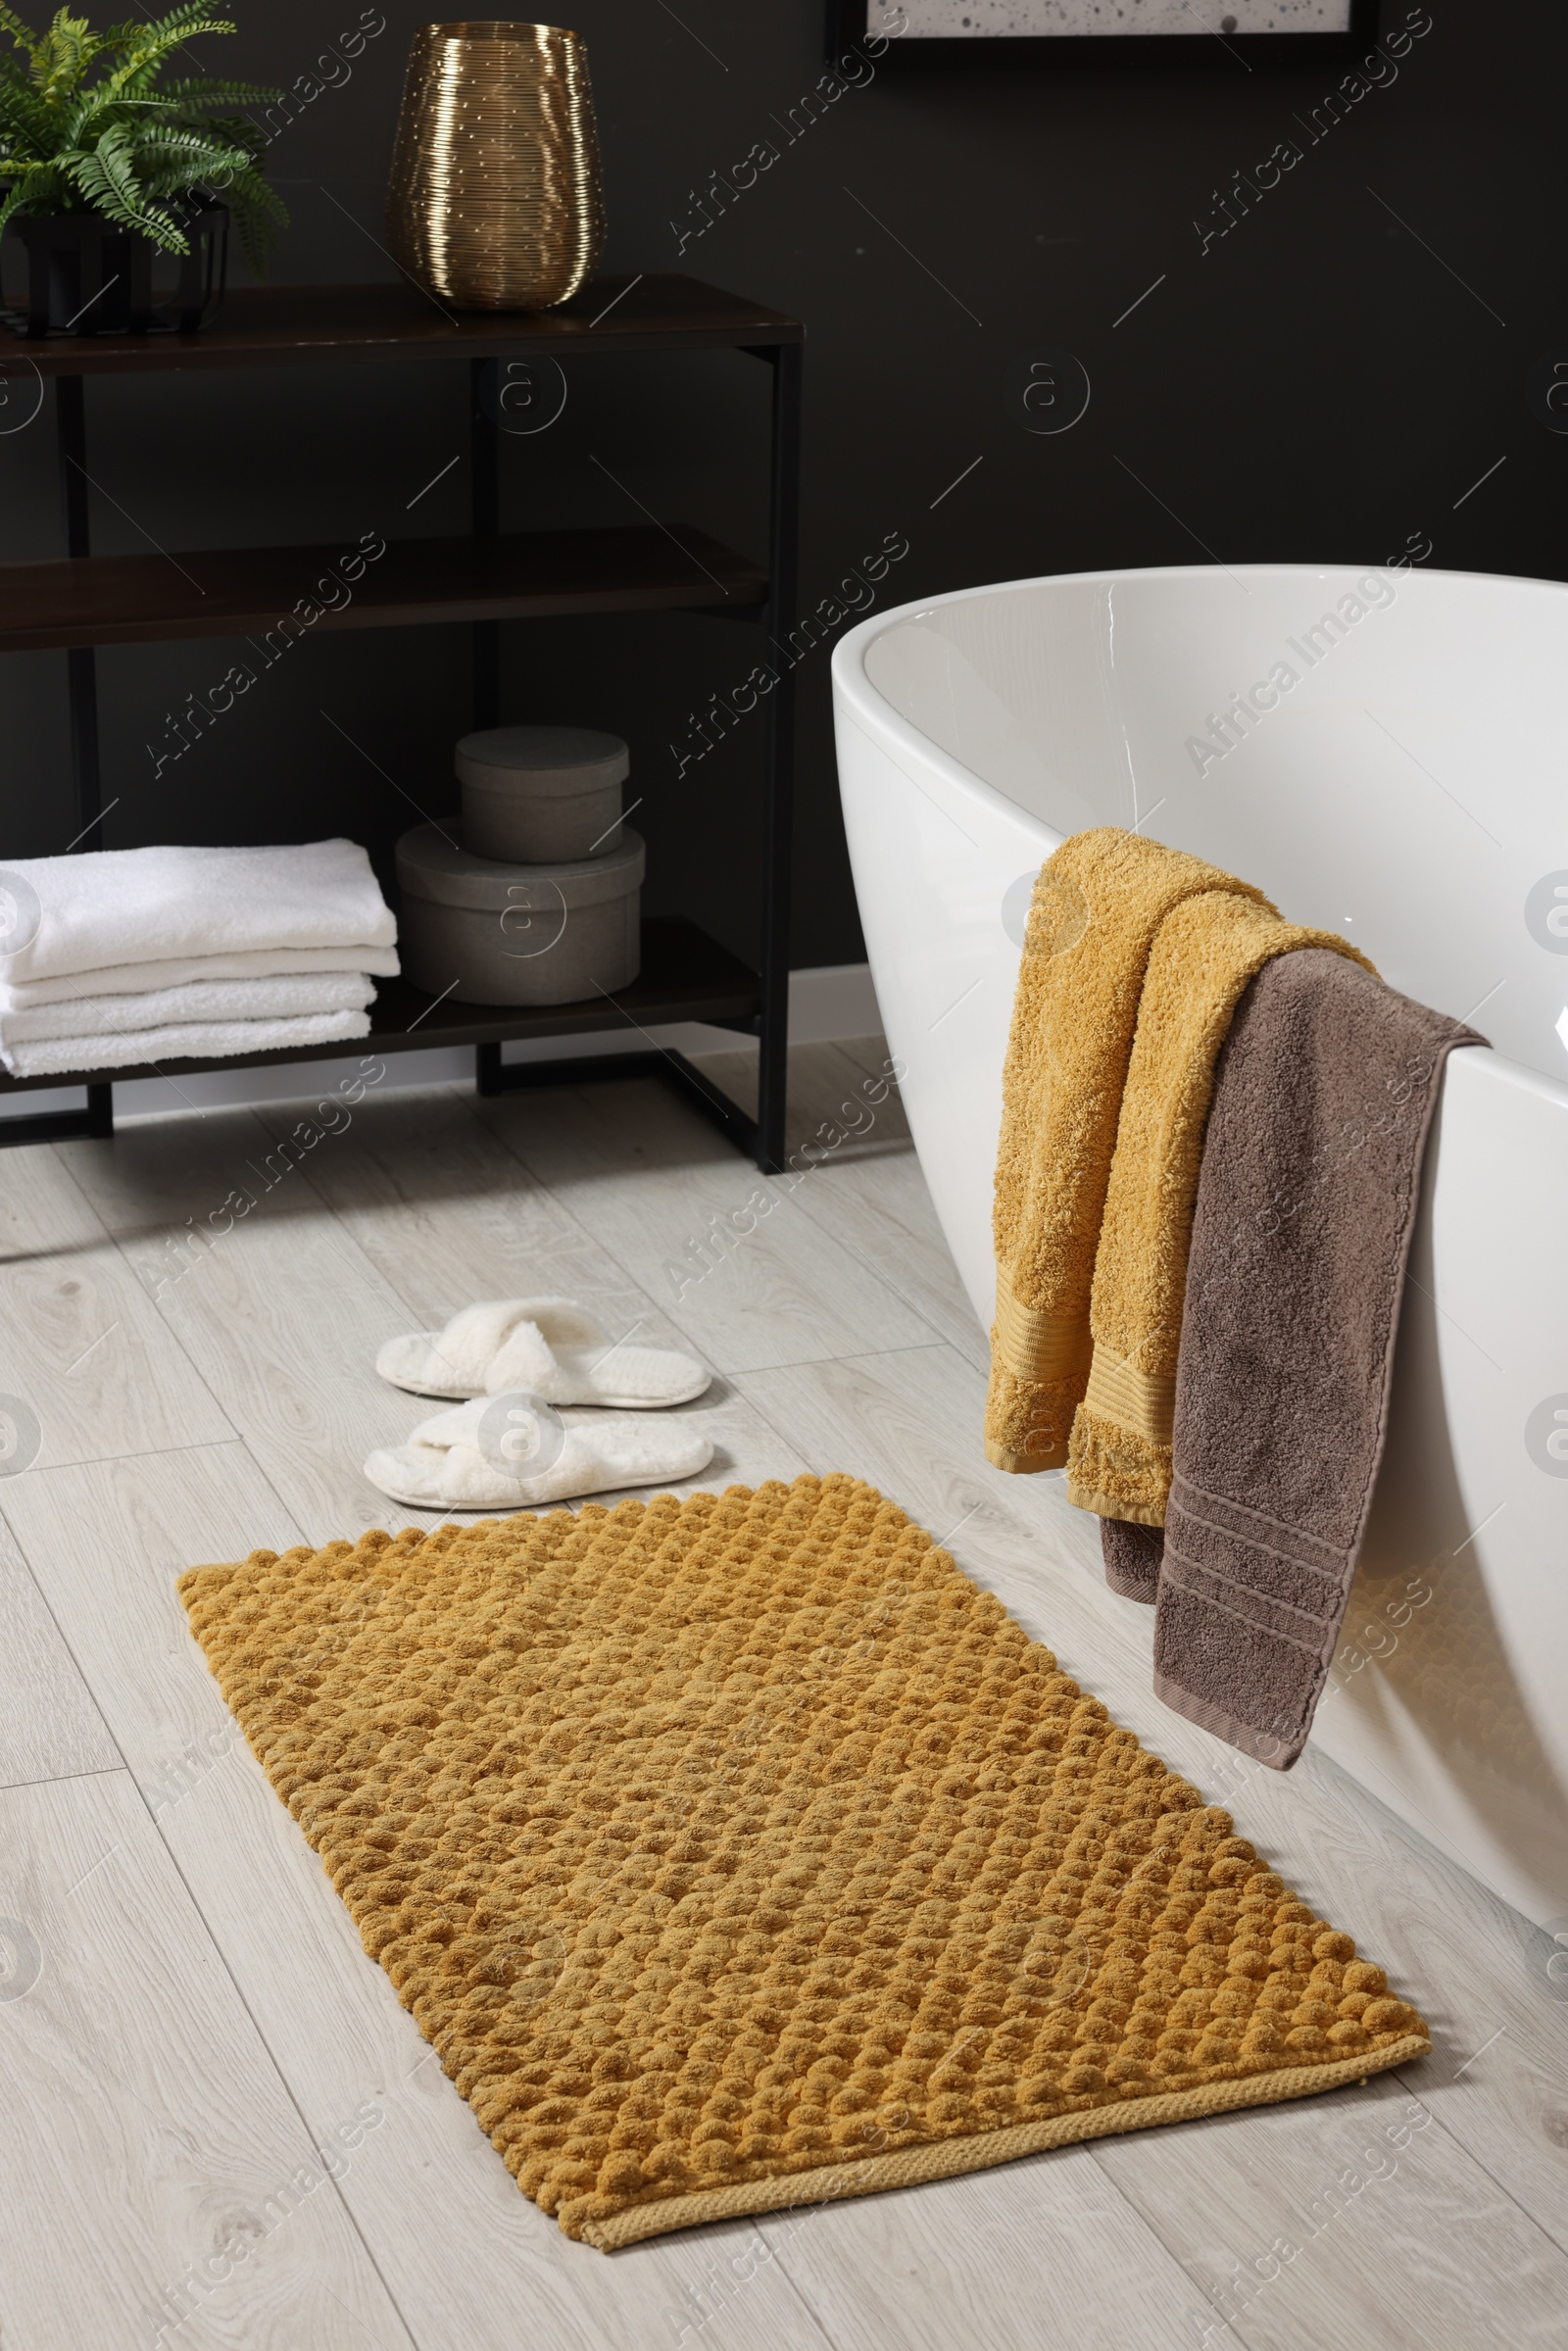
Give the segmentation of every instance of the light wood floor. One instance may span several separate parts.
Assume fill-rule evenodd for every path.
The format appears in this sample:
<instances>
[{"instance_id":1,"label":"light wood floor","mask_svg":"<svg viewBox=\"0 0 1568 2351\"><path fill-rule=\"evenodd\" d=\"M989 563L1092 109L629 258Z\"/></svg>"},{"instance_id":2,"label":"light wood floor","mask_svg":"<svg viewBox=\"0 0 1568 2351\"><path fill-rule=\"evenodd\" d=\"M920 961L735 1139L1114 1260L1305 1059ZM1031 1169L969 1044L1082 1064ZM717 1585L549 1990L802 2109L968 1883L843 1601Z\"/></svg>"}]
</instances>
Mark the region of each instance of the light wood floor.
<instances>
[{"instance_id":1,"label":"light wood floor","mask_svg":"<svg viewBox=\"0 0 1568 2351\"><path fill-rule=\"evenodd\" d=\"M977 1443L987 1349L946 1253L893 1099L864 1120L880 1041L798 1053L795 1131L857 1123L743 1241L712 1239L761 1179L660 1085L639 1082L478 1102L463 1091L372 1095L266 1192L268 1156L306 1105L144 1123L117 1137L0 1156L0 1392L26 1407L0 1489L0 2342L7 2351L109 2351L154 2343L280 2351L952 2351L955 2345L1140 2351L1568 2345L1568 1989L1546 1980L1540 1936L1312 1751L1288 1779L1254 1768L1152 1698L1148 1617L1104 1592L1092 1524L1066 1507L1056 1480L1001 1478ZM639 1340L691 1345L718 1375L695 1407L720 1449L700 1485L844 1468L876 1483L924 1523L1125 1723L1236 1818L1308 1899L1363 1939L1435 2027L1429 2062L1330 2097L1059 2152L958 2181L681 2235L608 2258L568 2241L521 2196L359 1940L309 1848L235 1734L187 1632L172 1581L184 1565L389 1523L358 1464L428 1409L375 1381L376 1346L476 1298L531 1290L574 1295ZM170 1247L244 1184L261 1203L215 1246ZM712 1067L744 1084L744 1055Z\"/></svg>"}]
</instances>

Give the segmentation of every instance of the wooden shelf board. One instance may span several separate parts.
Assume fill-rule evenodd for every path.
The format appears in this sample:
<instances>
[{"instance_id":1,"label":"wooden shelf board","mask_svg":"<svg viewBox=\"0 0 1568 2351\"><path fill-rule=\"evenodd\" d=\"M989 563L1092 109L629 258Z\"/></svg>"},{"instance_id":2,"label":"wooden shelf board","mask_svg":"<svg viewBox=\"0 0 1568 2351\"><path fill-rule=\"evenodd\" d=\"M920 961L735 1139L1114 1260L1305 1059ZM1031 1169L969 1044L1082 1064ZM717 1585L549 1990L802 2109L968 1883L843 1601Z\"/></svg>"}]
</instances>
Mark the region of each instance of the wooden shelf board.
<instances>
[{"instance_id":1,"label":"wooden shelf board","mask_svg":"<svg viewBox=\"0 0 1568 2351\"><path fill-rule=\"evenodd\" d=\"M743 1022L755 1018L760 1002L757 974L685 917L652 917L642 924L642 967L637 979L612 1001L600 996L579 1003L538 1007L489 1006L431 997L400 979L379 983L369 1037L303 1049L19 1079L0 1071L0 1097L97 1083L184 1076L207 1071L374 1055L428 1048L622 1030L635 1045L642 1029L683 1021Z\"/></svg>"},{"instance_id":2,"label":"wooden shelf board","mask_svg":"<svg viewBox=\"0 0 1568 2351\"><path fill-rule=\"evenodd\" d=\"M0 362L19 361L14 372L26 374L28 362L42 376L155 373L243 367L363 363L426 357L466 359L539 354L614 353L777 345L805 339L800 320L676 272L597 278L567 304L544 313L458 313L407 282L236 288L227 294L215 324L198 334L90 335L29 339L0 329Z\"/></svg>"},{"instance_id":3,"label":"wooden shelf board","mask_svg":"<svg viewBox=\"0 0 1568 2351\"><path fill-rule=\"evenodd\" d=\"M266 635L307 599L321 615L302 633L456 621L716 607L728 613L757 611L767 599L764 569L696 529L678 522L667 526L538 532L483 539L434 538L392 542L357 581L314 591L352 550L340 543L85 558L0 565L0 652ZM297 632L291 628L274 645L274 660ZM347 598L336 610L324 609L324 596Z\"/></svg>"}]
</instances>

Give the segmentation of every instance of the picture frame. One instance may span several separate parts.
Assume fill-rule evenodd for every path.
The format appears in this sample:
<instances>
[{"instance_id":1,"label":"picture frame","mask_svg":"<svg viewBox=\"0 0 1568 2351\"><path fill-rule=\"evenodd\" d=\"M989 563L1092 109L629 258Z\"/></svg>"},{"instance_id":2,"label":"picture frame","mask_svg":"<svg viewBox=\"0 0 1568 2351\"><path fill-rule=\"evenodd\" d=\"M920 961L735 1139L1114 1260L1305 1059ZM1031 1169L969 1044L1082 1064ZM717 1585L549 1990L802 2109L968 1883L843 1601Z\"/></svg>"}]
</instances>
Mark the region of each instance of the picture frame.
<instances>
[{"instance_id":1,"label":"picture frame","mask_svg":"<svg viewBox=\"0 0 1568 2351\"><path fill-rule=\"evenodd\" d=\"M953 61L959 55L1070 60L1199 61L1209 50L1216 61L1252 62L1342 62L1376 41L1380 0L826 0L825 53L830 61L872 40L906 55ZM1078 29L1100 20L1140 16L1152 24L1146 32L1135 24L1104 30ZM1169 23L1191 17L1191 29L1171 31ZM906 28L895 34L891 21L903 15ZM1285 15L1299 17L1298 24L1280 25ZM1010 24L1020 30L993 29Z\"/></svg>"}]
</instances>

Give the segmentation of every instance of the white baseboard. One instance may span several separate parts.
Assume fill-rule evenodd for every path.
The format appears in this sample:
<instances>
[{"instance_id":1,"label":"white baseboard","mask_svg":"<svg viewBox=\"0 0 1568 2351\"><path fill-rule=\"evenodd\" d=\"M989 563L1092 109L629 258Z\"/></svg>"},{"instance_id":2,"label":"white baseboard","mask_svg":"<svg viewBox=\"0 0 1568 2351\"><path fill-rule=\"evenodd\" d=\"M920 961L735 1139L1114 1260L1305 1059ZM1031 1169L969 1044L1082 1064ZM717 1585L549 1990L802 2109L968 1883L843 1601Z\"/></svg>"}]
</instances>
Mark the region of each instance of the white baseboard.
<instances>
[{"instance_id":1,"label":"white baseboard","mask_svg":"<svg viewBox=\"0 0 1568 2351\"><path fill-rule=\"evenodd\" d=\"M861 963L803 968L791 973L790 1002L791 1043L808 1044L881 1035L882 1021L868 964Z\"/></svg>"},{"instance_id":2,"label":"white baseboard","mask_svg":"<svg viewBox=\"0 0 1568 2351\"><path fill-rule=\"evenodd\" d=\"M218 1070L172 1080L131 1080L115 1085L116 1120L185 1110L198 1111L336 1093L340 1082L353 1083L360 1075L365 1054L353 1052L340 1058ZM791 1043L809 1044L879 1034L881 1021L868 965L863 963L807 968L791 972ZM473 1074L472 1048L444 1047L386 1055L383 1088L469 1082ZM625 1052L645 1042L636 1032L616 1031L509 1043L502 1052L505 1061L535 1061ZM755 1040L704 1024L684 1022L647 1032L651 1042L687 1054L757 1049ZM73 1109L82 1104L83 1088L64 1086L15 1098L16 1114Z\"/></svg>"}]
</instances>

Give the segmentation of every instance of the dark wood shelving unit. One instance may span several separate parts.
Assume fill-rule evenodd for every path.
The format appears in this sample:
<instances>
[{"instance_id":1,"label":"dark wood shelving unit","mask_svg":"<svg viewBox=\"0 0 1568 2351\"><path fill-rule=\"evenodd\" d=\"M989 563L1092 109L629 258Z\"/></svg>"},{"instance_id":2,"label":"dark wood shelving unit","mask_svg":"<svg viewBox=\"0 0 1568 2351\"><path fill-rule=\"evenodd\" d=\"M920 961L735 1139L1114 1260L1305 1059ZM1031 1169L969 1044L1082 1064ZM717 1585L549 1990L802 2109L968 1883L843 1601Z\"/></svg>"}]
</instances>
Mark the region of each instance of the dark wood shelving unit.
<instances>
[{"instance_id":1,"label":"dark wood shelving unit","mask_svg":"<svg viewBox=\"0 0 1568 2351\"><path fill-rule=\"evenodd\" d=\"M805 328L787 315L678 273L602 276L556 310L534 314L459 314L402 282L276 286L231 290L215 324L196 334L101 335L40 340L14 337L2 348L26 358L45 377L204 371L239 367L394 362L424 357L479 360L539 354L564 359L575 353L614 354L801 345Z\"/></svg>"},{"instance_id":2,"label":"dark wood shelving unit","mask_svg":"<svg viewBox=\"0 0 1568 2351\"><path fill-rule=\"evenodd\" d=\"M337 610L324 609L308 633L405 625L721 606L753 618L767 601L764 569L689 526L672 522L665 532L651 527L514 534L490 540L423 539L392 542L352 586L352 599ZM178 568L158 556L115 556L0 566L0 652L149 643L176 639L244 636L272 629L344 555L342 545L179 552Z\"/></svg>"},{"instance_id":3,"label":"dark wood shelving unit","mask_svg":"<svg viewBox=\"0 0 1568 2351\"><path fill-rule=\"evenodd\" d=\"M432 997L398 978L378 982L368 1039L244 1055L239 1066L272 1066L449 1046L475 1048L477 1091L487 1096L521 1087L640 1074L670 1074L664 1055L650 1052L504 1065L500 1048L509 1041L600 1033L691 1021L756 1033L760 1005L760 975L685 917L648 917L642 923L642 961L638 979L615 996L552 1006L500 1007ZM175 1079L234 1067L235 1055L122 1067L94 1077L50 1075L19 1080L0 1073L0 1095L24 1096L71 1086L157 1078ZM742 1150L754 1151L754 1121L679 1055L673 1056L680 1086ZM18 1130L2 1139L17 1144L112 1131L112 1127L88 1128L80 1111L23 1113L7 1122Z\"/></svg>"},{"instance_id":4,"label":"dark wood shelving unit","mask_svg":"<svg viewBox=\"0 0 1568 2351\"><path fill-rule=\"evenodd\" d=\"M85 377L437 359L466 362L471 374L472 535L391 542L353 584L352 600L312 623L310 632L452 622L473 627L473 725L499 722L500 624L528 618L681 610L758 624L781 647L795 624L803 328L798 320L680 275L600 279L554 313L458 316L410 287L380 284L249 289L229 295L220 321L201 334L15 339L0 344L7 372L54 380L67 560L0 565L0 651L67 650L78 848L102 846L94 648L196 638L265 637L345 552L338 543L94 558L89 549ZM617 996L552 1007L488 1007L426 995L399 980L380 984L364 1051L378 1054L438 1045L473 1046L480 1092L648 1072L671 1081L767 1172L783 1166L788 994L788 936L794 711L788 661L766 702L761 950L756 972L685 918L646 919L640 978ZM627 528L500 533L500 435L489 372L515 359L735 349L768 364L773 375L768 562L763 566L679 521ZM759 1110L755 1120L675 1053L659 1050L504 1064L506 1041L653 1027L694 1019L760 1037ZM234 1067L337 1058L355 1048L337 1045L22 1081L0 1074L0 1098L85 1085L84 1110L0 1117L0 1145L112 1131L115 1082Z\"/></svg>"}]
</instances>

